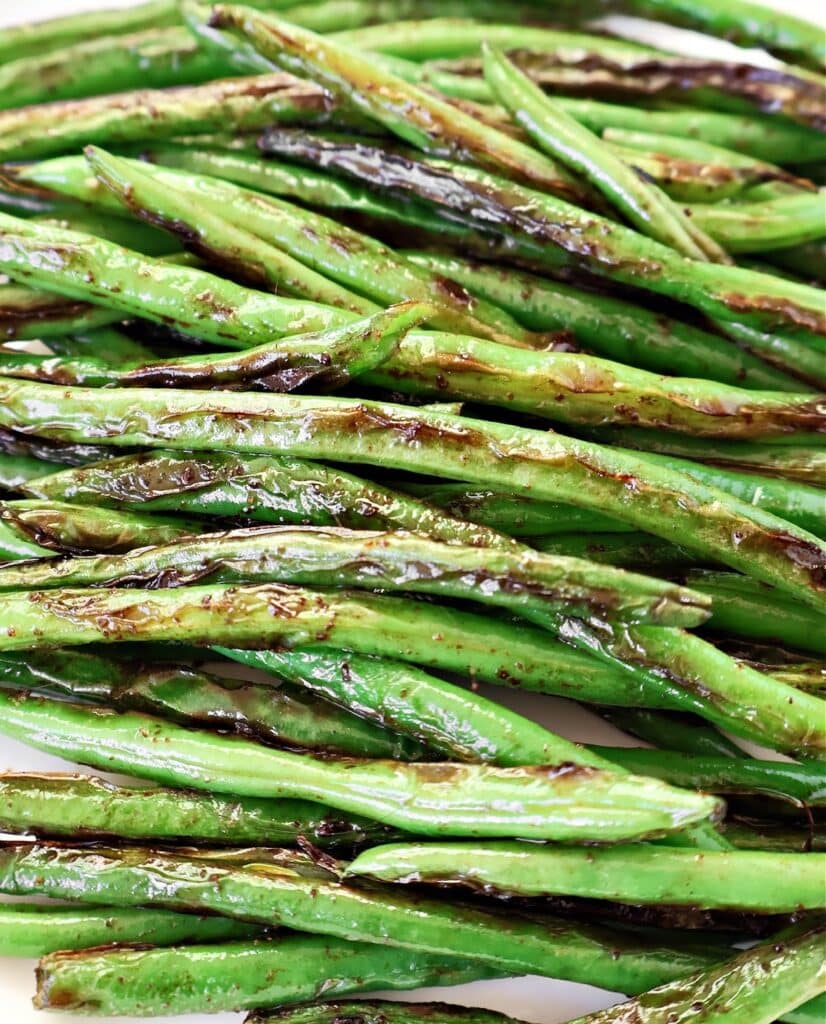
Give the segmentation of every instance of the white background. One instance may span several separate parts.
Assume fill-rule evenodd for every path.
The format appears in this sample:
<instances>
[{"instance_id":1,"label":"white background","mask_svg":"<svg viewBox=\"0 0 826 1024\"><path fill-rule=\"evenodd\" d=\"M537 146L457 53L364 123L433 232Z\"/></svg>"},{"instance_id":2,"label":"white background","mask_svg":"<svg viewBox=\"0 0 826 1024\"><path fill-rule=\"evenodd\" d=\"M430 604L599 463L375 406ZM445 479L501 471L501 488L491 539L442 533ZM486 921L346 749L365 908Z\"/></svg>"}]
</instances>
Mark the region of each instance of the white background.
<instances>
[{"instance_id":1,"label":"white background","mask_svg":"<svg viewBox=\"0 0 826 1024\"><path fill-rule=\"evenodd\" d=\"M610 1005L618 999L602 991L585 986L532 977L507 981L479 982L449 989L420 990L415 994L393 994L394 999L435 999L498 1010L537 1024L559 1024L581 1014ZM488 694L574 740L610 744L627 742L623 736L580 708L561 700L517 694L498 688ZM34 986L33 961L0 959L0 1019L5 1024L33 1024L60 1017L34 1011L29 1004ZM133 0L109 0L97 3L90 0L0 0L0 26L62 15L98 7L130 6ZM24 745L0 737L0 767L21 770L73 770L75 766L32 750ZM668 37L669 43L699 56L725 56L736 51L725 43L656 27L646 40L655 43ZM826 25L826 5L818 0L773 0L769 5ZM238 1014L153 1018L158 1024L238 1024L244 1017ZM116 1018L66 1017L62 1019L77 1021L81 1024L102 1024Z\"/></svg>"}]
</instances>

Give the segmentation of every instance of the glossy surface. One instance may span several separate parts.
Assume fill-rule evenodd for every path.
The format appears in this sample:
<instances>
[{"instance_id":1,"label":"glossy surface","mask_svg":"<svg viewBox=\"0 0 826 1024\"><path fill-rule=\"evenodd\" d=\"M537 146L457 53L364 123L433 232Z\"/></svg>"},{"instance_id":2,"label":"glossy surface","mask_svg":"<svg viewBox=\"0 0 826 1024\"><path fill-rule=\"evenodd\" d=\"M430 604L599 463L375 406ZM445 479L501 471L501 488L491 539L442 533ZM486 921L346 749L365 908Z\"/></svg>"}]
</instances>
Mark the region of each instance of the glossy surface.
<instances>
[{"instance_id":1,"label":"glossy surface","mask_svg":"<svg viewBox=\"0 0 826 1024\"><path fill-rule=\"evenodd\" d=\"M507 768L445 764L408 764L394 761L322 760L261 747L244 740L191 731L131 712L119 715L53 701L0 694L5 715L0 730L46 750L109 770L119 770L164 783L235 794L271 798L282 797L317 800L348 813L369 815L390 825L423 834L481 836L518 834L526 837L572 839L589 836L607 840L666 833L718 815L721 807L715 799L683 792L654 781L572 766ZM166 757L160 764L155 757L161 743Z\"/></svg>"},{"instance_id":2,"label":"glossy surface","mask_svg":"<svg viewBox=\"0 0 826 1024\"><path fill-rule=\"evenodd\" d=\"M704 853L645 845L581 849L554 847L534 847L519 843L493 843L476 846L471 863L462 844L431 843L410 845L396 844L362 852L345 872L350 877L366 876L387 881L468 886L486 892L537 897L554 894L585 896L636 904L661 903L709 908L746 910L759 913L792 912L805 908L823 911L825 902L822 882L826 864L826 854L784 854L744 851ZM770 874L773 884L767 888L763 882Z\"/></svg>"},{"instance_id":3,"label":"glossy surface","mask_svg":"<svg viewBox=\"0 0 826 1024\"><path fill-rule=\"evenodd\" d=\"M344 851L386 839L388 830L375 822L355 817L349 819L315 802L295 800L271 800L204 793L183 789L120 787L93 776L52 773L48 774L0 772L0 823L7 834L70 841L100 839L165 842L170 843L203 842L226 845L294 845L301 835L319 848Z\"/></svg>"},{"instance_id":4,"label":"glossy surface","mask_svg":"<svg viewBox=\"0 0 826 1024\"><path fill-rule=\"evenodd\" d=\"M119 556L85 556L63 559L60 563L0 568L0 591L51 589L57 587L121 586L174 587L197 581L253 583L278 582L335 588L354 587L372 590L419 592L490 604L519 615L523 606L539 610L562 609L566 614L629 622L689 626L702 625L711 611L711 601L667 582L575 558L540 554L528 548L498 550L442 544L421 533L354 531L337 528L259 527L191 538Z\"/></svg>"}]
</instances>

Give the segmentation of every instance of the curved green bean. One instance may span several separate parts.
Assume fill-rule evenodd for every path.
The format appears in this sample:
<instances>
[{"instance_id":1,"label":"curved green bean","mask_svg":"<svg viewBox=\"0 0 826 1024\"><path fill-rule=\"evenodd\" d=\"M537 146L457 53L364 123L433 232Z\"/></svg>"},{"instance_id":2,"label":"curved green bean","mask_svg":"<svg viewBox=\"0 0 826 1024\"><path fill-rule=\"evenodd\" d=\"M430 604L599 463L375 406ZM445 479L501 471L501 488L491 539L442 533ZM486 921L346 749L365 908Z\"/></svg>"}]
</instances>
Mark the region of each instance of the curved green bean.
<instances>
[{"instance_id":1,"label":"curved green bean","mask_svg":"<svg viewBox=\"0 0 826 1024\"><path fill-rule=\"evenodd\" d=\"M539 148L588 181L640 232L692 259L725 263L730 262L726 253L687 217L684 212L652 183L641 179L634 168L627 165L585 127L567 113L502 53L486 48L484 55L484 75L495 96Z\"/></svg>"},{"instance_id":2,"label":"curved green bean","mask_svg":"<svg viewBox=\"0 0 826 1024\"><path fill-rule=\"evenodd\" d=\"M826 233L826 194L804 192L799 194L786 196L767 202L719 204L697 204L691 207L692 220L729 251L736 253L760 253L821 240Z\"/></svg>"},{"instance_id":3,"label":"curved green bean","mask_svg":"<svg viewBox=\"0 0 826 1024\"><path fill-rule=\"evenodd\" d=\"M266 132L261 141L262 150L299 162L312 164L374 186L380 184L394 195L408 197L449 213L451 218L508 243L513 254L541 261L544 268L555 271L567 266L678 299L721 321L742 323L751 328L795 330L814 347L826 332L818 290L747 269L690 260L637 232L574 206L554 196L490 174L475 167L393 154L374 147L275 128Z\"/></svg>"},{"instance_id":4,"label":"curved green bean","mask_svg":"<svg viewBox=\"0 0 826 1024\"><path fill-rule=\"evenodd\" d=\"M363 400L155 389L112 389L102 410L98 391L0 379L0 426L21 428L61 440L101 440L108 445L235 450L354 461L497 486L512 486L539 499L566 501L602 512L608 511L629 524L682 544L704 557L711 557L772 584L816 607L823 606L821 567L826 560L824 544L798 527L672 470L625 452L528 429ZM802 551L807 552L807 565L800 564Z\"/></svg>"},{"instance_id":5,"label":"curved green bean","mask_svg":"<svg viewBox=\"0 0 826 1024\"><path fill-rule=\"evenodd\" d=\"M300 123L324 121L328 115L329 104L320 88L281 73L229 79L171 89L143 90L48 103L0 112L0 160L13 161L75 151L78 147L92 143L111 145L210 131L259 129L273 123Z\"/></svg>"},{"instance_id":6,"label":"curved green bean","mask_svg":"<svg viewBox=\"0 0 826 1024\"><path fill-rule=\"evenodd\" d=\"M482 836L514 833L534 838L599 836L601 841L654 834L661 835L719 815L720 806L716 799L677 790L659 782L580 766L499 768L489 766L353 760L338 763L261 747L246 740L196 732L131 712L116 714L62 702L0 694L1 731L43 749L114 771L121 770L155 781L240 796L311 799L347 813L366 814L386 824L420 834ZM164 760L158 761L159 744L163 744Z\"/></svg>"}]
</instances>

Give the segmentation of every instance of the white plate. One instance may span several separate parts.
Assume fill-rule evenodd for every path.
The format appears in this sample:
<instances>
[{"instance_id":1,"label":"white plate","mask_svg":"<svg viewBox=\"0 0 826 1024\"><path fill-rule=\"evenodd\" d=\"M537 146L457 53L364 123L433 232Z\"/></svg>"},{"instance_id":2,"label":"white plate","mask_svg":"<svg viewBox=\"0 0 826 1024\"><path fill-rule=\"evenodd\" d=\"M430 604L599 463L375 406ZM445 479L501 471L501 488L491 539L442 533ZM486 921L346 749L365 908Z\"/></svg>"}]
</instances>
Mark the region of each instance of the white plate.
<instances>
[{"instance_id":1,"label":"white plate","mask_svg":"<svg viewBox=\"0 0 826 1024\"><path fill-rule=\"evenodd\" d=\"M452 988L423 989L412 993L392 993L393 998L412 1000L432 999L498 1010L537 1024L560 1024L574 1017L613 1004L619 997L591 987L534 977L504 981L479 982ZM493 687L487 694L576 741L617 745L626 742L625 737L579 707L566 701L521 694ZM33 973L34 961L0 958L0 1004L3 1022L10 1024L42 1024L47 1015L32 1009L30 1001L34 986ZM68 14L79 10L132 5L133 0L29 0L21 5L11 0L0 0L0 26ZM0 737L0 767L19 770L73 770L76 766L38 752L22 744ZM739 52L726 43L654 25L645 39L655 45L661 40L682 41L685 52L722 57ZM826 8L816 0L773 0L769 5L826 25ZM236 1024L244 1019L242 1013L152 1018L158 1024ZM80 1024L128 1023L127 1018L62 1017Z\"/></svg>"}]
</instances>

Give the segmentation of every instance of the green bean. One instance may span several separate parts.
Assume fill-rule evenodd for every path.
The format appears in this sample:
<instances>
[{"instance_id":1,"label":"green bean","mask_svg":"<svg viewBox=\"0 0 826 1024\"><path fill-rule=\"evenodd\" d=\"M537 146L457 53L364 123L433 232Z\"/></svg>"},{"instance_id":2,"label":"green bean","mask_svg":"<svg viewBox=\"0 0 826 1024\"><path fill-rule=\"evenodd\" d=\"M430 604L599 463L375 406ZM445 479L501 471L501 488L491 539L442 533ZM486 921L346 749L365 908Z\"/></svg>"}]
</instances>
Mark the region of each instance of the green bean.
<instances>
[{"instance_id":1,"label":"green bean","mask_svg":"<svg viewBox=\"0 0 826 1024\"><path fill-rule=\"evenodd\" d=\"M6 834L79 841L86 838L176 843L189 840L214 844L239 845L294 845L301 836L323 849L344 850L386 840L388 829L375 822L358 817L347 818L317 803L297 800L273 800L228 796L177 789L124 787L91 776L0 772L0 821Z\"/></svg>"},{"instance_id":2,"label":"green bean","mask_svg":"<svg viewBox=\"0 0 826 1024\"><path fill-rule=\"evenodd\" d=\"M138 6L122 9L95 11L5 28L0 31L0 64L19 57L46 52L75 44L91 37L125 34L129 32L175 24L177 20L175 0L151 0Z\"/></svg>"},{"instance_id":3,"label":"green bean","mask_svg":"<svg viewBox=\"0 0 826 1024\"><path fill-rule=\"evenodd\" d=\"M155 908L100 908L7 902L0 905L0 955L7 957L39 957L68 948L79 950L114 945L170 946L183 942L219 942L256 934L255 926L219 917L182 914Z\"/></svg>"},{"instance_id":4,"label":"green bean","mask_svg":"<svg viewBox=\"0 0 826 1024\"><path fill-rule=\"evenodd\" d=\"M57 337L76 331L93 330L116 323L124 318L122 313L80 301L14 284L0 284L0 337L4 340L30 340Z\"/></svg>"},{"instance_id":5,"label":"green bean","mask_svg":"<svg viewBox=\"0 0 826 1024\"><path fill-rule=\"evenodd\" d=\"M600 715L617 728L660 748L690 754L718 758L743 758L743 751L720 732L695 716L645 709L619 708L602 708Z\"/></svg>"},{"instance_id":6,"label":"green bean","mask_svg":"<svg viewBox=\"0 0 826 1024\"><path fill-rule=\"evenodd\" d=\"M76 586L174 586L207 579L215 583L244 582L283 582L328 587L350 587L431 594L490 604L518 616L523 608L565 609L568 614L620 621L692 626L704 623L712 603L663 581L564 556L546 556L527 550L494 549L442 544L421 533L350 531L340 528L259 527L188 539L175 538L165 545L139 549L123 556L80 556L38 566L0 568L0 591Z\"/></svg>"},{"instance_id":7,"label":"green bean","mask_svg":"<svg viewBox=\"0 0 826 1024\"><path fill-rule=\"evenodd\" d=\"M822 159L826 153L826 138L816 130L781 118L755 114L738 114L678 107L665 110L657 110L569 97L559 97L557 101L569 114L598 134L615 130L676 137L684 141L696 159L702 151L700 147L709 144L734 151L761 161L779 164L794 162L804 152L814 160ZM614 134L606 136L616 141L622 140Z\"/></svg>"},{"instance_id":8,"label":"green bean","mask_svg":"<svg viewBox=\"0 0 826 1024\"><path fill-rule=\"evenodd\" d=\"M697 462L706 462L732 469L759 473L765 476L776 476L818 486L826 486L826 452L819 448L787 445L767 445L725 441L717 443L676 436L667 432L629 428L611 428L610 439L628 448L659 453ZM610 433L600 433L601 438L608 438Z\"/></svg>"},{"instance_id":9,"label":"green bean","mask_svg":"<svg viewBox=\"0 0 826 1024\"><path fill-rule=\"evenodd\" d=\"M406 21L400 18L389 23L334 33L335 42L361 50L373 51L414 61L446 60L480 54L484 43L506 50L533 50L558 54L561 60L577 60L583 52L595 49L615 57L655 53L651 48L640 44L603 36L547 29L533 25L521 25L514 21L508 24L483 24L469 18L434 17L424 20Z\"/></svg>"},{"instance_id":10,"label":"green bean","mask_svg":"<svg viewBox=\"0 0 826 1024\"><path fill-rule=\"evenodd\" d=\"M761 113L784 116L797 123L822 131L824 126L822 80L793 68L766 68L735 61L662 55L654 52L613 52L613 46L598 41L586 44L573 59L562 49L548 51L529 45L512 53L512 60L538 85L552 93L629 102L660 103L669 101L738 114ZM422 70L435 87L451 95L487 100L479 80L470 78L476 89L461 89L461 79L481 73L481 61L477 56L437 62L429 75L430 65L423 66Z\"/></svg>"},{"instance_id":11,"label":"green bean","mask_svg":"<svg viewBox=\"0 0 826 1024\"><path fill-rule=\"evenodd\" d=\"M337 222L218 180L162 169L151 171L143 163L115 158L96 149L86 155L96 175L131 209L154 223L159 218L192 244L192 238L200 236L205 249L211 237L220 238L210 226L215 218L226 218L226 209L232 208L231 221L242 244L250 241L239 234L248 232L269 245L254 269L268 271L268 263L277 266L276 274L266 274L269 283L284 284L296 294L348 308L362 314L375 312L377 307L360 297L364 295L381 305L417 298L437 306L432 326L490 338L508 344L540 344L545 340L522 330L517 322L483 299L478 299L450 281L413 267L386 246ZM325 285L316 287L310 282L297 287L277 264L282 251ZM87 182L70 183L73 171L64 160L61 185L74 188L74 195L83 195ZM237 244L230 257L248 266L250 259ZM341 286L334 289L327 278L332 278ZM380 276L374 272L378 264L384 269ZM197 195L197 207L190 197Z\"/></svg>"},{"instance_id":12,"label":"green bean","mask_svg":"<svg viewBox=\"0 0 826 1024\"><path fill-rule=\"evenodd\" d=\"M764 850L774 852L806 853L815 850L819 852L826 850L826 835L820 830L780 828L762 822L758 828L755 824L747 825L735 820L722 823L721 828L727 837L738 849L753 850Z\"/></svg>"},{"instance_id":13,"label":"green bean","mask_svg":"<svg viewBox=\"0 0 826 1024\"><path fill-rule=\"evenodd\" d=\"M489 965L367 943L355 943L324 936L288 935L269 941L252 941L160 949L57 953L43 959L38 967L36 1003L38 1007L112 1015L149 1016L172 1012L214 1012L304 1002L324 993L326 997L379 989L406 990L424 986L458 984L498 975Z\"/></svg>"},{"instance_id":14,"label":"green bean","mask_svg":"<svg viewBox=\"0 0 826 1024\"><path fill-rule=\"evenodd\" d=\"M287 391L314 380L331 390L358 376L367 384L424 397L456 397L577 425L616 423L681 431L697 437L781 440L786 437L818 440L823 422L819 405L808 393L752 392L690 378L664 378L613 362L566 352L535 352L459 335L406 330L407 326L431 318L437 307L421 302L406 302L337 328L260 345L244 352L142 360L113 368L107 361L87 356L64 358L17 352L0 353L0 373L9 378L97 387L109 385L189 388L242 387L251 390ZM771 511L784 511L788 502L783 502Z\"/></svg>"},{"instance_id":15,"label":"green bean","mask_svg":"<svg viewBox=\"0 0 826 1024\"><path fill-rule=\"evenodd\" d=\"M692 220L730 252L760 253L820 240L826 232L826 196L816 193L804 192L775 199L771 202L694 205L691 209Z\"/></svg>"},{"instance_id":16,"label":"green bean","mask_svg":"<svg viewBox=\"0 0 826 1024\"><path fill-rule=\"evenodd\" d=\"M464 224L507 240L516 256L524 251L555 272L563 265L586 269L596 275L679 299L718 319L763 329L787 326L815 345L826 332L817 290L738 267L723 267L685 258L674 251L627 228L542 193L469 166L397 156L365 145L331 141L304 133L269 130L262 139L263 150L313 165L323 161L325 168L389 190L395 195L408 195L449 213Z\"/></svg>"},{"instance_id":17,"label":"green bean","mask_svg":"<svg viewBox=\"0 0 826 1024\"><path fill-rule=\"evenodd\" d=\"M528 838L600 836L600 841L669 833L718 816L721 804L714 798L680 791L656 781L590 768L574 766L499 768L483 765L435 765L373 760L321 760L260 746L243 739L193 731L147 716L128 712L117 714L63 702L0 694L0 706L7 710L0 724L3 733L108 770L122 770L163 783L240 796L311 799L347 813L366 814L386 824L420 834L473 836L518 834ZM157 759L158 743L164 744L164 760Z\"/></svg>"},{"instance_id":18,"label":"green bean","mask_svg":"<svg viewBox=\"0 0 826 1024\"><path fill-rule=\"evenodd\" d=\"M798 338L777 332L773 333L732 321L716 319L712 321L714 327L744 350L787 372L795 375L813 385L821 392L826 388L826 373L823 368L823 353L809 343L811 339L801 342Z\"/></svg>"},{"instance_id":19,"label":"green bean","mask_svg":"<svg viewBox=\"0 0 826 1024\"><path fill-rule=\"evenodd\" d=\"M821 604L818 564L825 558L822 542L791 524L677 472L624 452L539 431L374 402L353 399L142 389L112 389L103 410L95 389L64 388L0 379L0 427L21 428L60 441L94 440L113 445L269 452L365 463L526 491L538 499L566 501L602 512L608 511L630 525L647 530L772 584L818 608ZM808 564L800 565L805 550Z\"/></svg>"},{"instance_id":20,"label":"green bean","mask_svg":"<svg viewBox=\"0 0 826 1024\"><path fill-rule=\"evenodd\" d=\"M427 674L419 668L399 662L311 647L287 651L254 652L221 648L214 649L234 660L299 684L329 701L404 735L409 735L452 760L489 762L503 766L540 765L564 760L606 768L609 764L581 747L574 746L526 718L474 692Z\"/></svg>"},{"instance_id":21,"label":"green bean","mask_svg":"<svg viewBox=\"0 0 826 1024\"><path fill-rule=\"evenodd\" d=\"M345 877L368 877L382 881L467 886L487 892L534 897L558 894L643 904L660 903L763 913L790 913L803 908L821 909L824 901L822 879L826 863L826 854L781 854L745 851L696 853L676 848L639 844L610 848L577 849L529 846L513 842L488 843L476 847L470 861L463 843L397 843L360 853L344 872ZM764 885L767 876L773 879L771 888Z\"/></svg>"},{"instance_id":22,"label":"green bean","mask_svg":"<svg viewBox=\"0 0 826 1024\"><path fill-rule=\"evenodd\" d=\"M231 30L249 42L264 56L286 70L311 78L336 95L345 95L349 104L381 124L408 143L436 155L472 156L480 165L494 168L553 192L576 200L586 199L588 194L544 155L465 114L429 93L378 67L375 61L348 48L277 18L232 5L217 5L213 10L210 23L214 28Z\"/></svg>"},{"instance_id":23,"label":"green bean","mask_svg":"<svg viewBox=\"0 0 826 1024\"><path fill-rule=\"evenodd\" d=\"M628 1004L623 1004L579 1018L569 1024L621 1024L631 1018L644 1024L689 1024L701 1011L709 1024L769 1024L777 1018L795 1024L814 1024L826 1008L826 1000L823 996L826 971L822 962L823 926L815 926L790 938L780 935L766 945L754 947L716 968L701 970L687 978L654 989Z\"/></svg>"},{"instance_id":24,"label":"green bean","mask_svg":"<svg viewBox=\"0 0 826 1024\"><path fill-rule=\"evenodd\" d=\"M424 499L455 518L481 524L487 527L515 537L535 537L541 535L597 530L608 532L625 533L632 529L620 521L597 511L559 503L539 501L513 491L504 491L486 487L476 487L463 483L421 483L401 481L399 487L409 494Z\"/></svg>"},{"instance_id":25,"label":"green bean","mask_svg":"<svg viewBox=\"0 0 826 1024\"><path fill-rule=\"evenodd\" d=\"M339 311L324 305L257 292L193 267L170 265L92 236L33 225L0 214L0 230L4 230L0 267L38 285L57 286L64 296L90 300L120 311L120 316L137 315L173 326L223 346L246 347L260 343L261 336L271 339L308 331L325 330L343 323ZM34 268L31 258L35 250L46 245L61 257L60 269L55 261L52 271Z\"/></svg>"},{"instance_id":26,"label":"green bean","mask_svg":"<svg viewBox=\"0 0 826 1024\"><path fill-rule=\"evenodd\" d=\"M58 464L44 465L40 460L23 455L5 454L0 449L0 491L18 492L24 485L42 475L45 470L57 471L62 468Z\"/></svg>"},{"instance_id":27,"label":"green bean","mask_svg":"<svg viewBox=\"0 0 826 1024\"><path fill-rule=\"evenodd\" d=\"M288 686L274 686L232 679L174 666L153 666L106 686L96 685L92 702L124 710L134 710L177 722L239 735L289 749L314 750L323 753L404 760L428 760L428 754L420 744L411 742L352 715L347 715L323 701L314 700ZM38 692L48 696L67 696L71 699L87 699L88 685L65 677L54 684L39 687Z\"/></svg>"},{"instance_id":28,"label":"green bean","mask_svg":"<svg viewBox=\"0 0 826 1024\"><path fill-rule=\"evenodd\" d=\"M781 269L785 269L798 274L806 280L822 283L826 282L826 246L818 242L788 248L773 250L763 257Z\"/></svg>"},{"instance_id":29,"label":"green bean","mask_svg":"<svg viewBox=\"0 0 826 1024\"><path fill-rule=\"evenodd\" d=\"M531 538L530 543L532 547L547 554L583 558L608 566L614 566L657 574L678 571L696 563L696 557L687 549L644 533L578 533L565 532Z\"/></svg>"},{"instance_id":30,"label":"green bean","mask_svg":"<svg viewBox=\"0 0 826 1024\"><path fill-rule=\"evenodd\" d=\"M754 507L759 507L820 537L826 537L826 505L822 488L733 469L645 451L636 453L642 461L682 473L705 485L719 489Z\"/></svg>"},{"instance_id":31,"label":"green bean","mask_svg":"<svg viewBox=\"0 0 826 1024\"><path fill-rule=\"evenodd\" d=\"M730 262L725 252L691 222L681 209L652 183L642 180L634 169L626 164L585 127L564 111L506 57L497 51L486 48L484 58L485 79L500 102L540 149L589 182L640 232L690 258L721 263Z\"/></svg>"},{"instance_id":32,"label":"green bean","mask_svg":"<svg viewBox=\"0 0 826 1024\"><path fill-rule=\"evenodd\" d=\"M808 609L786 599L771 588L755 585L734 574L715 572L692 572L687 575L692 585L713 598L712 615L705 627L714 631L741 636L763 642L774 643L819 655L826 655L826 638L823 634L822 620Z\"/></svg>"},{"instance_id":33,"label":"green bean","mask_svg":"<svg viewBox=\"0 0 826 1024\"><path fill-rule=\"evenodd\" d=\"M358 886L344 882L336 866L321 867L301 852L272 849L257 861L253 850L241 865L221 857L221 852L199 851L195 858L133 847L91 850L38 846L6 846L0 853L0 890L20 895L47 894L88 902L104 900L116 906L162 903L170 908L207 909L228 916L269 925L285 923L296 929L352 941L394 946L432 955L470 959L502 973L533 973L553 977L570 975L578 968L576 980L593 979L604 985L622 977L623 968L609 970L610 955L599 957L600 931L581 937L568 922L549 920L537 922L405 895L398 887ZM595 958L590 968L577 964L586 948ZM739 853L731 855L745 858L776 855Z\"/></svg>"},{"instance_id":34,"label":"green bean","mask_svg":"<svg viewBox=\"0 0 826 1024\"><path fill-rule=\"evenodd\" d=\"M49 476L42 475L26 484L26 493L37 498L148 512L190 513L207 517L237 517L266 523L348 527L354 529L398 529L424 532L437 540L456 542L471 546L495 547L509 544L507 538L491 529L466 521L463 515L444 514L432 505L324 465L282 455L274 457L244 456L228 452L186 452L162 451L114 458L73 470L53 471L61 467L46 467Z\"/></svg>"},{"instance_id":35,"label":"green bean","mask_svg":"<svg viewBox=\"0 0 826 1024\"><path fill-rule=\"evenodd\" d=\"M776 390L800 390L801 384L792 377L769 366L760 359L742 351L727 341L693 326L614 297L573 287L512 268L471 261L455 256L429 252L406 253L412 262L459 281L517 317L531 330L571 332L575 340L603 357L671 376L700 377L746 388Z\"/></svg>"},{"instance_id":36,"label":"green bean","mask_svg":"<svg viewBox=\"0 0 826 1024\"><path fill-rule=\"evenodd\" d=\"M261 128L275 121L289 123L324 120L329 106L321 89L284 74L277 73L248 78L228 79L172 89L143 90L48 103L0 113L0 160L11 161L69 152L89 143L115 144L230 128L244 130Z\"/></svg>"},{"instance_id":37,"label":"green bean","mask_svg":"<svg viewBox=\"0 0 826 1024\"><path fill-rule=\"evenodd\" d=\"M254 1011L243 1024L334 1024L342 1020L352 1021L356 1024L420 1024L424 1021L430 1024L521 1024L512 1018L499 1013L477 1008L450 1005L443 1003L420 1004L379 1000L361 1000L344 1002L328 1002L274 1011Z\"/></svg>"},{"instance_id":38,"label":"green bean","mask_svg":"<svg viewBox=\"0 0 826 1024\"><path fill-rule=\"evenodd\" d=\"M645 17L652 17L667 23L699 30L747 46L761 47L780 57L801 63L818 70L824 70L824 42L820 27L801 18L745 0L702 0L698 2L686 3L681 0L619 0L612 5L613 10Z\"/></svg>"},{"instance_id":39,"label":"green bean","mask_svg":"<svg viewBox=\"0 0 826 1024\"><path fill-rule=\"evenodd\" d=\"M135 89L158 88L199 83L233 74L232 66L201 50L184 28L150 29L132 35L98 36L41 54L11 59L0 67L0 110L59 100L77 99Z\"/></svg>"},{"instance_id":40,"label":"green bean","mask_svg":"<svg viewBox=\"0 0 826 1024\"><path fill-rule=\"evenodd\" d=\"M813 190L812 182L796 176L778 165L758 159L733 149L710 143L695 137L686 138L671 133L629 129L618 127L606 127L601 133L605 141L638 151L655 152L671 156L679 160L698 161L703 164L726 167L739 172L746 187L773 182L782 182L802 189Z\"/></svg>"},{"instance_id":41,"label":"green bean","mask_svg":"<svg viewBox=\"0 0 826 1024\"><path fill-rule=\"evenodd\" d=\"M599 746L591 745L590 750L636 774L654 776L672 784L723 795L758 794L789 802L803 808L824 806L826 802L826 768L816 763L796 764L742 757L735 758L636 748Z\"/></svg>"},{"instance_id":42,"label":"green bean","mask_svg":"<svg viewBox=\"0 0 826 1024\"><path fill-rule=\"evenodd\" d=\"M0 428L0 452L6 455L18 455L33 459L42 460L41 473L49 473L57 471L66 466L78 467L91 462L107 459L110 453L105 447L83 443L67 444L52 441L25 433L11 431Z\"/></svg>"},{"instance_id":43,"label":"green bean","mask_svg":"<svg viewBox=\"0 0 826 1024\"><path fill-rule=\"evenodd\" d=\"M129 512L120 512L45 500L0 501L0 561L37 558L51 559L60 554L94 551L123 552L148 545L163 544L198 532L198 525L191 520Z\"/></svg>"},{"instance_id":44,"label":"green bean","mask_svg":"<svg viewBox=\"0 0 826 1024\"><path fill-rule=\"evenodd\" d=\"M234 351L225 354L197 355L162 360L138 361L114 368L107 360L86 356L64 358L16 352L0 353L0 372L17 378L81 383L99 387L114 384L124 387L152 385L202 388L229 387L284 391L312 382L320 389L334 390L387 360L408 327L428 319L434 308L422 302L403 302L372 315L321 332L294 335L287 339L256 346L241 353Z\"/></svg>"}]
</instances>

